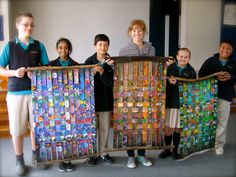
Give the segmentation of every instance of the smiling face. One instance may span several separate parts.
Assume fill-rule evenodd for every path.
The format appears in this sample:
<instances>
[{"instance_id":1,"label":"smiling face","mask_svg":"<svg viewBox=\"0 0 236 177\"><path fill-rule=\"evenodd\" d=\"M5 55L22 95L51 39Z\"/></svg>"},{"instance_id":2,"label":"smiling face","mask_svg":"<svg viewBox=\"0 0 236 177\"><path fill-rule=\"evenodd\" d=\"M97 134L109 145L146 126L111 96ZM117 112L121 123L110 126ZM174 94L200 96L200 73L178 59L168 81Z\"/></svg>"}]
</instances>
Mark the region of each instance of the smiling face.
<instances>
[{"instance_id":1,"label":"smiling face","mask_svg":"<svg viewBox=\"0 0 236 177\"><path fill-rule=\"evenodd\" d=\"M230 44L226 43L224 43L224 42L220 44L219 49L219 55L220 59L226 59L227 60L232 53L233 52L233 48Z\"/></svg>"},{"instance_id":2,"label":"smiling face","mask_svg":"<svg viewBox=\"0 0 236 177\"><path fill-rule=\"evenodd\" d=\"M140 26L136 25L135 24L130 32L130 35L132 39L134 42L135 43L142 42L144 38L144 31Z\"/></svg>"},{"instance_id":3,"label":"smiling face","mask_svg":"<svg viewBox=\"0 0 236 177\"><path fill-rule=\"evenodd\" d=\"M33 18L24 16L22 16L16 24L16 28L18 29L19 36L27 38L28 36L29 38L31 34L32 34L34 26L34 22Z\"/></svg>"},{"instance_id":4,"label":"smiling face","mask_svg":"<svg viewBox=\"0 0 236 177\"><path fill-rule=\"evenodd\" d=\"M60 42L59 42L56 49L59 55L60 59L67 60L69 57L70 49L66 42L62 41Z\"/></svg>"},{"instance_id":5,"label":"smiling face","mask_svg":"<svg viewBox=\"0 0 236 177\"><path fill-rule=\"evenodd\" d=\"M107 54L109 47L108 41L98 41L95 46L95 47L97 54L97 55L101 56L105 56Z\"/></svg>"},{"instance_id":6,"label":"smiling face","mask_svg":"<svg viewBox=\"0 0 236 177\"><path fill-rule=\"evenodd\" d=\"M190 55L191 55L189 51L188 50L180 49L178 52L176 57L177 57L178 64L180 67L184 67L185 66L189 63L190 59Z\"/></svg>"}]
</instances>

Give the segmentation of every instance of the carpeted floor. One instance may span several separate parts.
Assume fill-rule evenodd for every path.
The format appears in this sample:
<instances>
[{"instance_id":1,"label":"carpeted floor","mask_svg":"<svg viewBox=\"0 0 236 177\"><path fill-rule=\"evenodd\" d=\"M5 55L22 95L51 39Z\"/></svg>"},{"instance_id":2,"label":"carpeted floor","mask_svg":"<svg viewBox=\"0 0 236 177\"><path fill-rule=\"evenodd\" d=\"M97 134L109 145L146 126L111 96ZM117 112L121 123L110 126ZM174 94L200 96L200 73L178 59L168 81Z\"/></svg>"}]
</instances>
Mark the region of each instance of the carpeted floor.
<instances>
[{"instance_id":1,"label":"carpeted floor","mask_svg":"<svg viewBox=\"0 0 236 177\"><path fill-rule=\"evenodd\" d=\"M51 165L48 169L43 171L32 167L31 162L31 151L29 138L26 138L24 145L25 149L24 151L26 164L28 165L28 176L33 177L81 177L236 177L236 137L235 139L236 131L236 115L235 113L231 115L229 122L227 142L224 155L220 156L215 155L214 151L211 150L201 154L193 156L184 161L178 162L173 161L172 158L162 159L157 158L160 151L154 150L146 151L146 155L152 160L154 166L146 167L138 163L136 169L129 169L126 167L127 159L126 151L109 153L115 162L111 165L107 165L100 161L95 167L89 167L84 164L84 160L79 160L73 161L76 169L72 172L59 172L57 169L57 164ZM0 139L0 176L9 177L15 177L15 157L12 145L11 139Z\"/></svg>"}]
</instances>

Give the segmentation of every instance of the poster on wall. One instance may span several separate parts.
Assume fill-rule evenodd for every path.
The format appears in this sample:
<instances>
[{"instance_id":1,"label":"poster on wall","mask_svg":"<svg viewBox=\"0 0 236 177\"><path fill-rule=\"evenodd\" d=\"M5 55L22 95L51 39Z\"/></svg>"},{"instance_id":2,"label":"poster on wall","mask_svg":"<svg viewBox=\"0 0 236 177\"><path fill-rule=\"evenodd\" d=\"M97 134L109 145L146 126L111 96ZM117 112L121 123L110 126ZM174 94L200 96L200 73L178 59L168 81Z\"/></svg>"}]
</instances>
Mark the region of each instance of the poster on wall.
<instances>
[{"instance_id":1,"label":"poster on wall","mask_svg":"<svg viewBox=\"0 0 236 177\"><path fill-rule=\"evenodd\" d=\"M0 41L3 41L4 40L4 36L3 25L3 15L0 15Z\"/></svg>"},{"instance_id":2,"label":"poster on wall","mask_svg":"<svg viewBox=\"0 0 236 177\"><path fill-rule=\"evenodd\" d=\"M236 3L228 3L230 4L225 4L224 9L223 24L226 25L232 25L236 26Z\"/></svg>"},{"instance_id":3,"label":"poster on wall","mask_svg":"<svg viewBox=\"0 0 236 177\"><path fill-rule=\"evenodd\" d=\"M163 133L165 114L165 98L166 76L166 63L164 58L158 57L118 57L112 58L115 62L114 81L114 86L113 90L114 94L113 125L114 132L113 141L113 149L109 149L114 151L118 150L139 149L163 148L164 144Z\"/></svg>"},{"instance_id":4,"label":"poster on wall","mask_svg":"<svg viewBox=\"0 0 236 177\"><path fill-rule=\"evenodd\" d=\"M180 114L180 124L182 129L180 142L178 150L180 155L186 158L190 156L210 149L214 147L215 143L216 130L217 122L217 89L218 91L217 79L213 76L208 78L199 80L189 81L182 79L182 81L178 81L179 87L179 92Z\"/></svg>"},{"instance_id":5,"label":"poster on wall","mask_svg":"<svg viewBox=\"0 0 236 177\"><path fill-rule=\"evenodd\" d=\"M96 155L97 151L96 144L96 124L94 104L94 78L91 66L72 66L70 67L44 67L32 68L32 103L33 115L35 126L35 134L37 157L35 160L35 164L46 164L68 160L84 158L90 155Z\"/></svg>"}]
</instances>

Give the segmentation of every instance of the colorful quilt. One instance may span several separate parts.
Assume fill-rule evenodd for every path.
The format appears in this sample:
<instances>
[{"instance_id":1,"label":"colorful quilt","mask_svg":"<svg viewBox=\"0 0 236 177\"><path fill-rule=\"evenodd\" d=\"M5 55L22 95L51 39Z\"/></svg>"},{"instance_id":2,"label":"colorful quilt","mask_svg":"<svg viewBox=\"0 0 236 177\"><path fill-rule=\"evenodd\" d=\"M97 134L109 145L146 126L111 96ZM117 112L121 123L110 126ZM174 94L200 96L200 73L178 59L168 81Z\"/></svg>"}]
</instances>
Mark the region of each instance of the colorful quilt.
<instances>
[{"instance_id":1,"label":"colorful quilt","mask_svg":"<svg viewBox=\"0 0 236 177\"><path fill-rule=\"evenodd\" d=\"M35 134L37 157L35 163L46 163L63 161L67 159L75 159L84 158L92 154L96 154L96 124L94 104L94 83L92 69L88 67L79 67L51 67L40 69L32 69L32 102L33 116L35 124Z\"/></svg>"},{"instance_id":2,"label":"colorful quilt","mask_svg":"<svg viewBox=\"0 0 236 177\"><path fill-rule=\"evenodd\" d=\"M183 130L181 133L181 137L179 147L179 153L185 157L194 153L202 151L214 147L215 141L216 130L217 122L217 92L218 88L217 81L214 77L210 77L210 78L202 80L197 80L193 82L189 82L179 81L179 93L180 111L181 127Z\"/></svg>"},{"instance_id":3,"label":"colorful quilt","mask_svg":"<svg viewBox=\"0 0 236 177\"><path fill-rule=\"evenodd\" d=\"M134 149L141 148L145 149L146 148L162 146L164 145L163 134L162 130L164 125L163 123L165 118L165 98L166 76L166 64L164 58L152 57L118 57L114 59L116 62L114 76L114 109L113 126L114 130L113 145L113 150L117 149L124 150L130 147Z\"/></svg>"}]
</instances>

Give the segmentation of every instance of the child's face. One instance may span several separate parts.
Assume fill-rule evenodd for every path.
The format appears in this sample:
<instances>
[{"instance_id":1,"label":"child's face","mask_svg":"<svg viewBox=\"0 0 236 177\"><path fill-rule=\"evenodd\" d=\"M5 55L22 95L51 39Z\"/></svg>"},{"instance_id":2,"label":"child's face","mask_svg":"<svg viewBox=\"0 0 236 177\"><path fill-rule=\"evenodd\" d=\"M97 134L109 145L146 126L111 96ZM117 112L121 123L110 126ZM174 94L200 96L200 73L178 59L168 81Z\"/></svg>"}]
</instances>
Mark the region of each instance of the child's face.
<instances>
[{"instance_id":1,"label":"child's face","mask_svg":"<svg viewBox=\"0 0 236 177\"><path fill-rule=\"evenodd\" d=\"M219 54L221 59L228 59L231 54L232 54L233 50L232 46L230 44L226 43L222 43L219 48Z\"/></svg>"},{"instance_id":2,"label":"child's face","mask_svg":"<svg viewBox=\"0 0 236 177\"><path fill-rule=\"evenodd\" d=\"M63 41L59 43L56 49L58 53L60 58L66 60L68 59L69 54L70 50L68 46L65 42L64 43Z\"/></svg>"},{"instance_id":3,"label":"child's face","mask_svg":"<svg viewBox=\"0 0 236 177\"><path fill-rule=\"evenodd\" d=\"M16 24L16 27L18 31L19 35L19 36L28 37L32 34L34 26L34 20L30 17L21 17L20 22Z\"/></svg>"},{"instance_id":4,"label":"child's face","mask_svg":"<svg viewBox=\"0 0 236 177\"><path fill-rule=\"evenodd\" d=\"M185 65L189 63L190 59L190 57L189 52L184 50L180 50L177 55L177 58L178 64L180 67L184 67Z\"/></svg>"},{"instance_id":5,"label":"child's face","mask_svg":"<svg viewBox=\"0 0 236 177\"><path fill-rule=\"evenodd\" d=\"M131 29L130 35L133 41L136 42L142 42L144 37L144 32L142 28L136 25L134 25L132 31Z\"/></svg>"},{"instance_id":6,"label":"child's face","mask_svg":"<svg viewBox=\"0 0 236 177\"><path fill-rule=\"evenodd\" d=\"M102 55L106 55L109 48L108 42L106 41L98 41L96 45L95 46L95 47L97 54Z\"/></svg>"}]
</instances>

